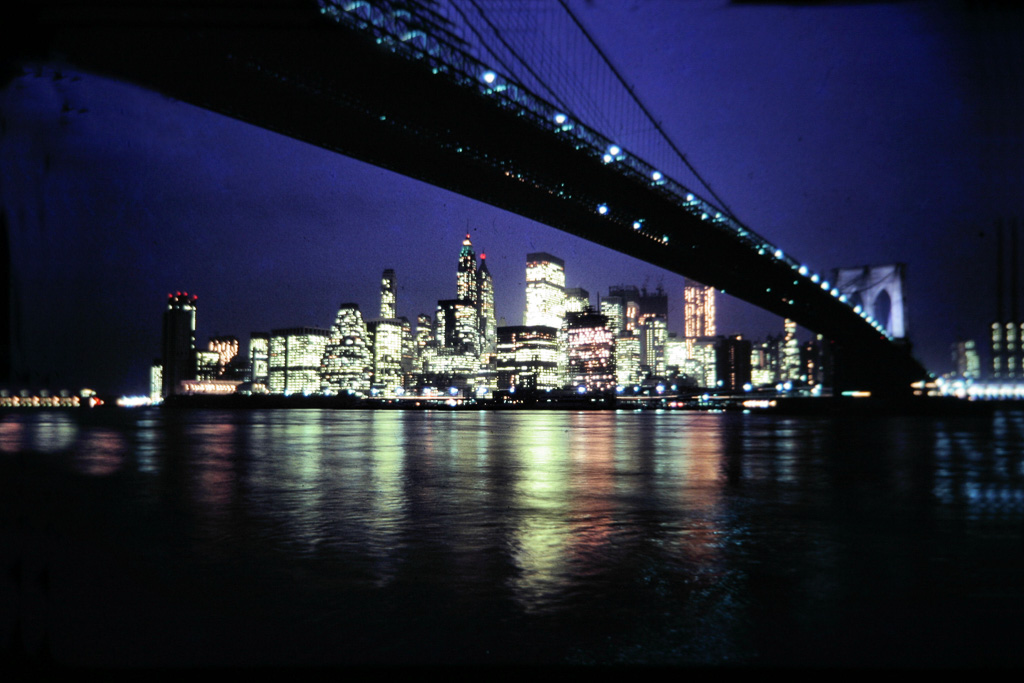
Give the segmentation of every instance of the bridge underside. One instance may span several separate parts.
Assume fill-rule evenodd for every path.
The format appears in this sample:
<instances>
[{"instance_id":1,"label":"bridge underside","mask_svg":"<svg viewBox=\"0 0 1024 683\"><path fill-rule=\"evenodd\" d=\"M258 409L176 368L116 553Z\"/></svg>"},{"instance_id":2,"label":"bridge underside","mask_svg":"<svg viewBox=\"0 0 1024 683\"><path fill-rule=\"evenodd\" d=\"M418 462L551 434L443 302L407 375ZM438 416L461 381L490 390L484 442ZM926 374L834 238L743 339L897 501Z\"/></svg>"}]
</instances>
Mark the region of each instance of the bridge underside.
<instances>
[{"instance_id":1,"label":"bridge underside","mask_svg":"<svg viewBox=\"0 0 1024 683\"><path fill-rule=\"evenodd\" d=\"M512 110L497 106L489 97L432 73L429 67L391 53L360 34L353 34L320 16L313 2L263 2L259 13L236 14L217 4L213 9L181 11L153 6L134 16L121 9L41 12L35 25L25 26L28 41L7 63L33 59L57 61L145 86L179 99L419 179L533 219L722 290L824 335L833 349L836 389L863 389L886 394L902 392L927 373L907 352L870 328L850 308L795 274L790 265L760 253L728 232L695 215L660 187L623 174L577 143ZM611 208L606 216L595 211L600 203ZM644 230L633 229L635 219L643 218Z\"/></svg>"}]
</instances>

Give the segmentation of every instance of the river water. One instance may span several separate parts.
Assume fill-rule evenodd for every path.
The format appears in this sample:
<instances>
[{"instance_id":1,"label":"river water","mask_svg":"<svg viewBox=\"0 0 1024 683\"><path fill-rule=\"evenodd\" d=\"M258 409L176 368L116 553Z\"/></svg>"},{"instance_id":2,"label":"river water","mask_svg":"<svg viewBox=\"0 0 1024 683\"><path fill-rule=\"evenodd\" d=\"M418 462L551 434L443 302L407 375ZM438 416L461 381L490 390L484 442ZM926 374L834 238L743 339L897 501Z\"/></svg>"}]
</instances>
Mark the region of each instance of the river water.
<instances>
[{"instance_id":1,"label":"river water","mask_svg":"<svg viewBox=\"0 0 1024 683\"><path fill-rule=\"evenodd\" d=\"M1024 659L1024 412L1000 412L986 417L785 417L738 413L296 410L233 411L140 409L8 413L0 417L0 551L6 571L0 581L0 634L8 658L76 665L175 665L521 663L785 666L1020 666Z\"/></svg>"}]
</instances>

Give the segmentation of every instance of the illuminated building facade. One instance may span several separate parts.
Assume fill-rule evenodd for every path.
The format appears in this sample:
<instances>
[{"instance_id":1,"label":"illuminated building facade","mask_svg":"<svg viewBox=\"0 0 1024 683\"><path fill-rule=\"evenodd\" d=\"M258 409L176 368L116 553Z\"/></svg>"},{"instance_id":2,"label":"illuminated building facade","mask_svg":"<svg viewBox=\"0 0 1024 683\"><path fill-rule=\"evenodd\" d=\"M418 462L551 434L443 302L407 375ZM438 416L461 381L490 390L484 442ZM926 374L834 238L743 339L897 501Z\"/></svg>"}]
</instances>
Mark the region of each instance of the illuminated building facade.
<instances>
[{"instance_id":1,"label":"illuminated building facade","mask_svg":"<svg viewBox=\"0 0 1024 683\"><path fill-rule=\"evenodd\" d=\"M469 302L475 308L478 301L478 290L476 258L469 234L465 235L459 255L456 298Z\"/></svg>"},{"instance_id":2,"label":"illuminated building facade","mask_svg":"<svg viewBox=\"0 0 1024 683\"><path fill-rule=\"evenodd\" d=\"M544 326L557 328L561 327L565 312L565 275L564 260L543 252L527 254L526 279L526 308L523 321L524 326Z\"/></svg>"},{"instance_id":3,"label":"illuminated building facade","mask_svg":"<svg viewBox=\"0 0 1024 683\"><path fill-rule=\"evenodd\" d=\"M209 351L217 352L219 356L218 364L220 368L220 373L223 374L223 371L228 365L238 355L239 349L239 340L233 336L217 336L209 338L208 347Z\"/></svg>"},{"instance_id":4,"label":"illuminated building facade","mask_svg":"<svg viewBox=\"0 0 1024 683\"><path fill-rule=\"evenodd\" d=\"M714 288L687 281L684 290L684 338L691 339L717 336L716 323L716 309Z\"/></svg>"},{"instance_id":5,"label":"illuminated building facade","mask_svg":"<svg viewBox=\"0 0 1024 683\"><path fill-rule=\"evenodd\" d=\"M495 295L493 279L487 267L486 254L480 253L480 266L477 272L477 285L478 327L480 339L480 353L482 357L489 357L496 353L497 337L497 323L494 300Z\"/></svg>"},{"instance_id":6,"label":"illuminated building facade","mask_svg":"<svg viewBox=\"0 0 1024 683\"><path fill-rule=\"evenodd\" d=\"M420 314L417 318L417 323L415 333L415 357L414 370L418 372L423 371L423 353L425 348L432 340L434 336L433 322L430 316L425 314Z\"/></svg>"},{"instance_id":7,"label":"illuminated building facade","mask_svg":"<svg viewBox=\"0 0 1024 683\"><path fill-rule=\"evenodd\" d=\"M607 326L607 317L590 309L582 312L569 313L567 324L568 348L568 367L569 383L575 388L585 387L586 391L595 392L614 391L617 382L615 363L615 340Z\"/></svg>"},{"instance_id":8,"label":"illuminated building facade","mask_svg":"<svg viewBox=\"0 0 1024 683\"><path fill-rule=\"evenodd\" d=\"M219 353L215 351L196 351L196 380L210 381L218 379L221 373L220 359L221 357Z\"/></svg>"},{"instance_id":9,"label":"illuminated building facade","mask_svg":"<svg viewBox=\"0 0 1024 683\"><path fill-rule=\"evenodd\" d=\"M381 282L380 318L391 319L396 317L397 288L395 272L393 269L387 269L383 271Z\"/></svg>"},{"instance_id":10,"label":"illuminated building facade","mask_svg":"<svg viewBox=\"0 0 1024 683\"><path fill-rule=\"evenodd\" d=\"M373 373L371 390L386 396L395 395L404 384L402 364L403 348L403 327L400 320L392 318L371 321L368 325L368 330L373 342Z\"/></svg>"},{"instance_id":11,"label":"illuminated building facade","mask_svg":"<svg viewBox=\"0 0 1024 683\"><path fill-rule=\"evenodd\" d=\"M369 333L358 305L354 303L346 303L340 305L325 348L321 363L321 390L327 393L350 393L367 396L370 392L373 368Z\"/></svg>"},{"instance_id":12,"label":"illuminated building facade","mask_svg":"<svg viewBox=\"0 0 1024 683\"><path fill-rule=\"evenodd\" d=\"M250 336L249 352L250 362L250 378L254 389L261 387L269 390L269 343L270 337L268 333L252 332Z\"/></svg>"},{"instance_id":13,"label":"illuminated building facade","mask_svg":"<svg viewBox=\"0 0 1024 683\"><path fill-rule=\"evenodd\" d=\"M657 377L664 377L666 373L665 353L668 337L667 323L664 317L654 315L650 315L643 319L640 328L641 350L641 364L649 375Z\"/></svg>"},{"instance_id":14,"label":"illuminated building facade","mask_svg":"<svg viewBox=\"0 0 1024 683\"><path fill-rule=\"evenodd\" d=\"M800 347L797 338L797 326L794 321L786 319L784 323L784 334L781 347L780 372L779 381L794 381L801 379Z\"/></svg>"},{"instance_id":15,"label":"illuminated building facade","mask_svg":"<svg viewBox=\"0 0 1024 683\"><path fill-rule=\"evenodd\" d=\"M565 313L574 312L580 312L590 308L589 292L585 289L577 287L578 288L565 288Z\"/></svg>"},{"instance_id":16,"label":"illuminated building facade","mask_svg":"<svg viewBox=\"0 0 1024 683\"><path fill-rule=\"evenodd\" d=\"M269 387L270 393L282 395L319 393L321 387L320 370L325 347L331 335L328 330L309 327L297 327L273 330L270 335L268 353Z\"/></svg>"},{"instance_id":17,"label":"illuminated building facade","mask_svg":"<svg viewBox=\"0 0 1024 683\"><path fill-rule=\"evenodd\" d=\"M162 377L162 362L158 359L152 363L150 371L150 386L149 395L151 403L159 403L162 399L163 384Z\"/></svg>"},{"instance_id":18,"label":"illuminated building facade","mask_svg":"<svg viewBox=\"0 0 1024 683\"><path fill-rule=\"evenodd\" d=\"M601 312L606 314L604 309L614 310L618 316L617 320L609 318L609 328L617 335L627 331L636 330L639 324L641 294L639 289L634 286L619 285L609 289L609 295L602 298Z\"/></svg>"},{"instance_id":19,"label":"illuminated building facade","mask_svg":"<svg viewBox=\"0 0 1024 683\"><path fill-rule=\"evenodd\" d=\"M163 316L162 343L162 396L166 397L177 392L182 380L196 380L196 355L195 340L197 297L186 292L177 292L168 296Z\"/></svg>"},{"instance_id":20,"label":"illuminated building facade","mask_svg":"<svg viewBox=\"0 0 1024 683\"><path fill-rule=\"evenodd\" d=\"M537 390L558 389L560 385L557 369L558 346L557 341L558 329L546 326L504 326L497 329L498 340L497 347L497 378L496 385L499 390L514 390L518 389Z\"/></svg>"},{"instance_id":21,"label":"illuminated building facade","mask_svg":"<svg viewBox=\"0 0 1024 683\"><path fill-rule=\"evenodd\" d=\"M641 362L641 341L639 335L635 332L623 334L615 338L615 355L616 381L619 386L638 385L642 381Z\"/></svg>"}]
</instances>

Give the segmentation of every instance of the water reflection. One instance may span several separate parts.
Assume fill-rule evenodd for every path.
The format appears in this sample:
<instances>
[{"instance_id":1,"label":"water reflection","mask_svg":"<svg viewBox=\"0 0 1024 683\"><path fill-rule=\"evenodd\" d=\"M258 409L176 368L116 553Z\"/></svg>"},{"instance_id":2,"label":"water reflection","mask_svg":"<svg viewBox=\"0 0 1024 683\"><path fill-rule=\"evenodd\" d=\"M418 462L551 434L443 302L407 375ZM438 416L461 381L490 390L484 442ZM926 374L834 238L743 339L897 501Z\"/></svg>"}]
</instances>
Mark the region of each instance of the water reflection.
<instances>
[{"instance_id":1,"label":"water reflection","mask_svg":"<svg viewBox=\"0 0 1024 683\"><path fill-rule=\"evenodd\" d=\"M867 623L877 619L905 629L915 609L935 595L951 610L948 595L967 577L981 577L989 588L1003 579L984 570L1009 530L1018 534L1024 515L1024 417L1018 412L978 418L795 419L752 415L651 412L141 411L119 420L83 420L59 413L7 414L0 421L0 453L55 456L82 479L75 489L87 492L89 480L120 485L110 514L129 521L112 527L126 547L152 560L165 575L222 575L233 590L236 577L280 613L303 609L326 632L349 632L356 606L365 628L402 629L400 636L434 643L455 622L470 639L504 628L483 650L516 653L504 636L558 661L629 661L691 663L794 661L823 645L821 661L844 663L827 633L853 627L860 643L880 647ZM386 658L384 647L361 635L368 656Z\"/></svg>"}]
</instances>

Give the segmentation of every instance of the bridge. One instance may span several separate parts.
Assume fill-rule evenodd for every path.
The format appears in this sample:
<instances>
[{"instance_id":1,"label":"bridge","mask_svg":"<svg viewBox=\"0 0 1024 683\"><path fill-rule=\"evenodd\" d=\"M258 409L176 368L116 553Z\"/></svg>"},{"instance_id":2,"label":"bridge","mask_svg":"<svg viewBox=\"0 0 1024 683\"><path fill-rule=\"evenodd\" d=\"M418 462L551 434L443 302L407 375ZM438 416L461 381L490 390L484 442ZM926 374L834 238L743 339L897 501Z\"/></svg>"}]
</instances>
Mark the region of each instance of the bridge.
<instances>
[{"instance_id":1,"label":"bridge","mask_svg":"<svg viewBox=\"0 0 1024 683\"><path fill-rule=\"evenodd\" d=\"M91 0L39 3L30 19L13 28L4 61L4 83L27 61L54 61L151 88L173 97L439 186L530 218L703 283L789 319L827 338L833 355L835 390L854 389L889 395L904 393L927 374L904 345L824 278L732 217L720 201L713 203L668 173L589 124L555 93L538 94L537 78L517 77L462 35L472 28L443 13L462 12L457 3L426 0L258 0L191 3L180 0L154 0L137 6ZM480 11L478 0L468 0L468 7Z\"/></svg>"}]
</instances>

